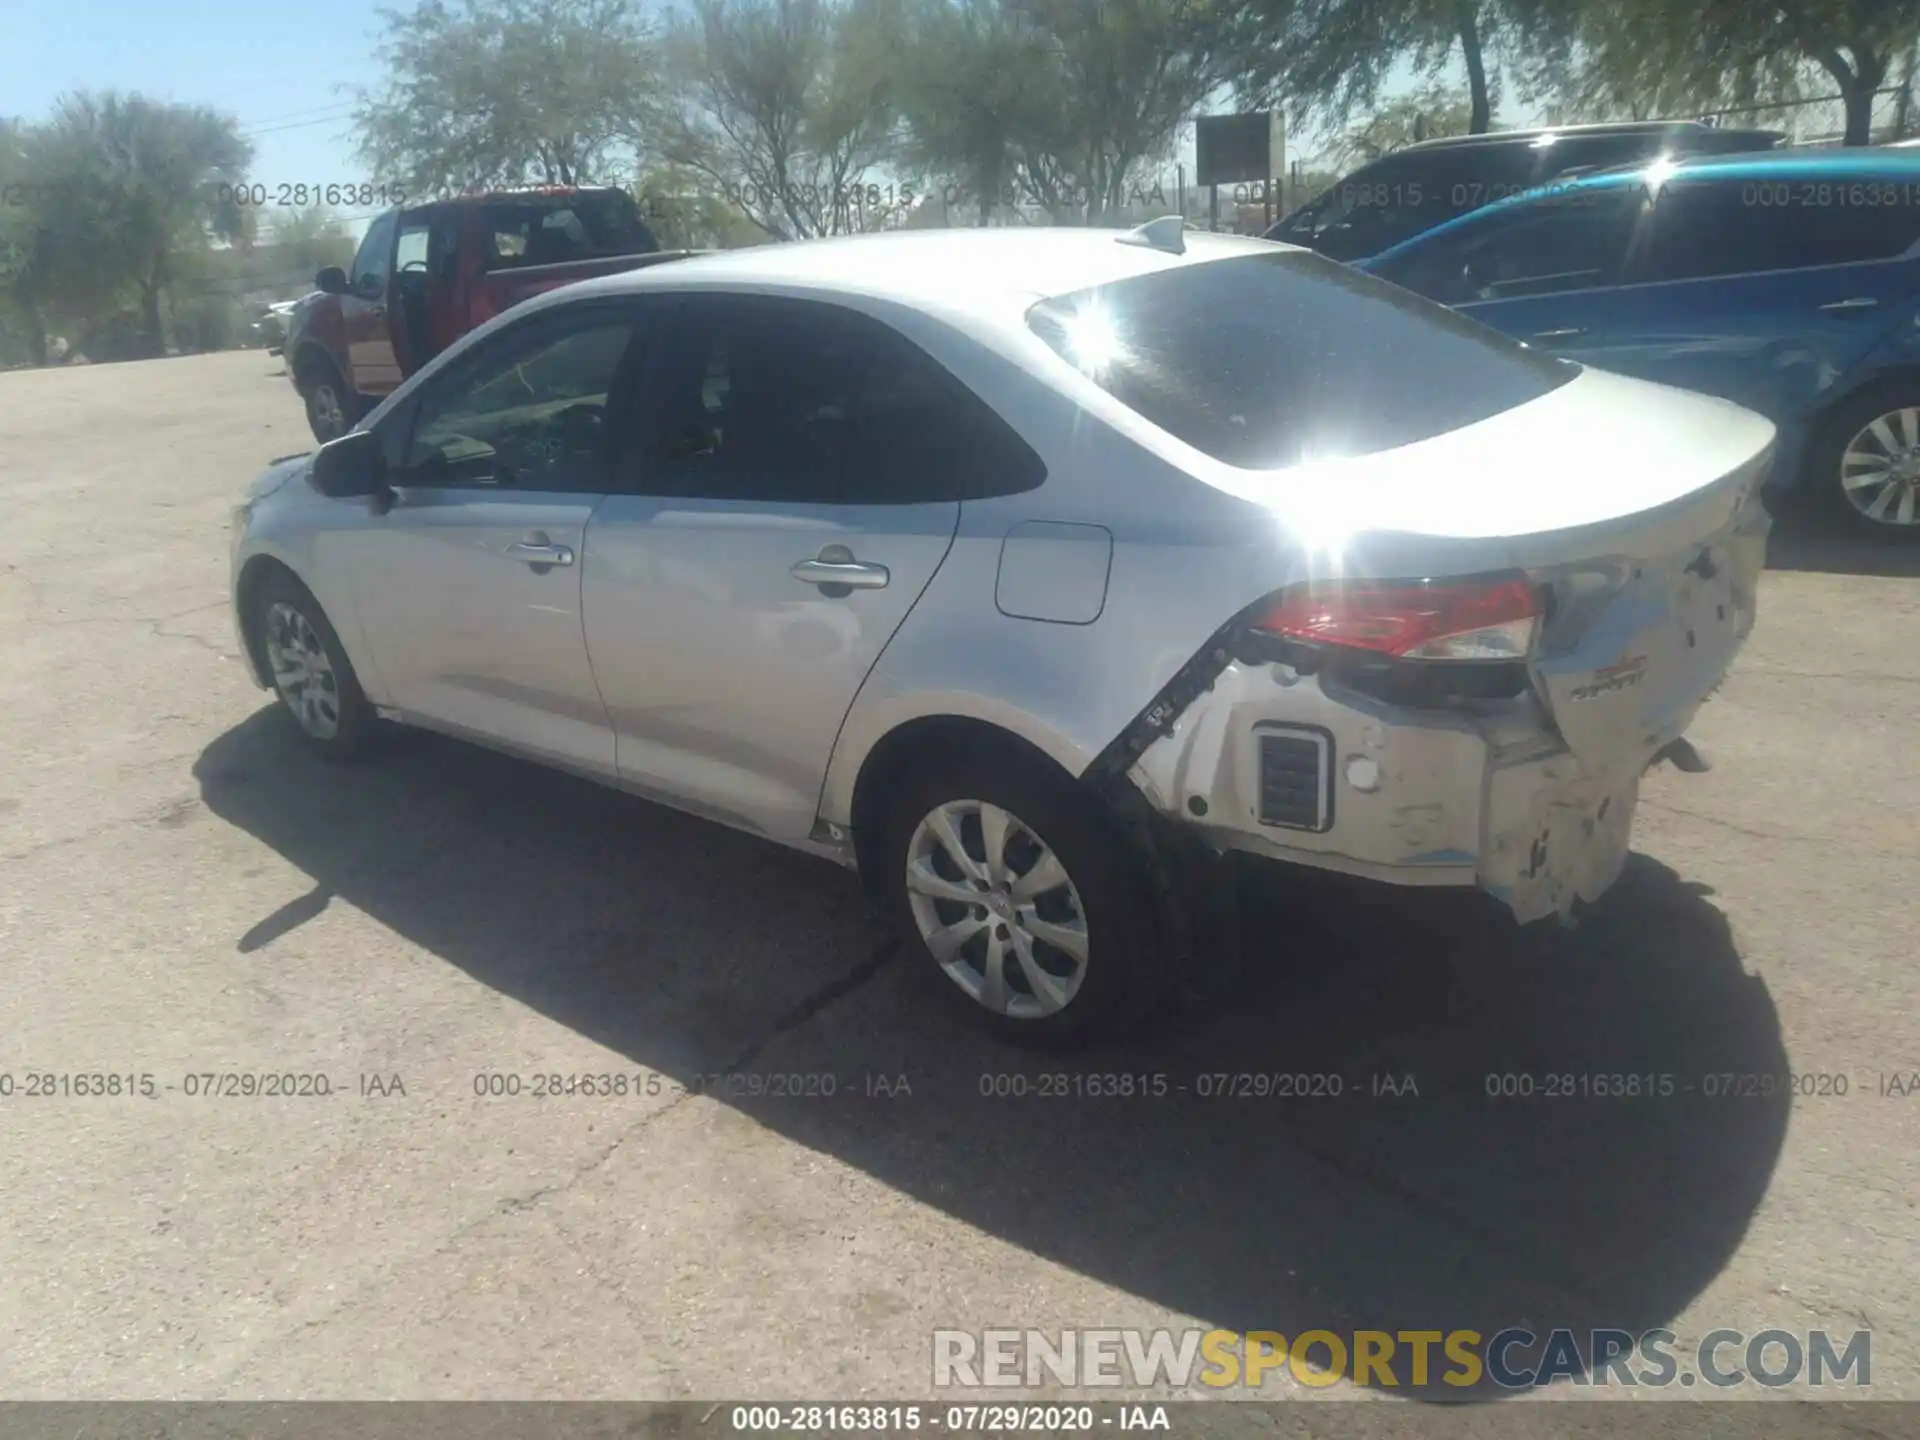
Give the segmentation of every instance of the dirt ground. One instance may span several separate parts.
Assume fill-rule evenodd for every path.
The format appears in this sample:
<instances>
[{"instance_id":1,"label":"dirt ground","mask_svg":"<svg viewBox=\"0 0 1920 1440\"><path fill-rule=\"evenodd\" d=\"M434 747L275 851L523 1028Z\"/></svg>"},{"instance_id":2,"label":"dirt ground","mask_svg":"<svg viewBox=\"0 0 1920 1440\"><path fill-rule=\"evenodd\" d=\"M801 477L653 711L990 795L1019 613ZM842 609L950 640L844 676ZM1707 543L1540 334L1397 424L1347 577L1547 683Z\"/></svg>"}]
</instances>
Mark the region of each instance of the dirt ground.
<instances>
[{"instance_id":1,"label":"dirt ground","mask_svg":"<svg viewBox=\"0 0 1920 1440\"><path fill-rule=\"evenodd\" d=\"M1305 881L1259 885L1246 899L1242 969L1213 976L1155 1030L1102 1053L1043 1063L954 1028L859 905L850 875L724 830L443 739L409 736L370 766L335 772L297 750L237 663L226 598L228 507L265 460L309 447L299 405L273 359L246 353L0 376L0 1071L15 1087L0 1099L0 1393L9 1398L913 1398L929 1394L935 1328L1218 1325L1234 1329L1670 1327L1685 1347L1713 1328L1873 1331L1873 1398L1920 1398L1920 1097L1883 1096L1884 1077L1920 1071L1916 905L1920 855L1920 552L1855 547L1801 526L1779 536L1753 643L1693 733L1713 771L1649 779L1629 874L1582 929L1513 936L1471 905ZM1198 1099L1197 1075L1319 1071L1415 1078L1417 1093L1307 1101ZM1490 1099L1489 1074L1671 1074L1695 1089L1662 1100ZM1156 1099L991 1098L995 1074L1165 1073L1190 1092ZM234 1071L326 1076L331 1097L205 1097L193 1076ZM632 1076L626 1096L483 1096L489 1076ZM1707 1096L1702 1076L1845 1075L1848 1094ZM27 1095L29 1075L155 1076L154 1096ZM768 1076L832 1077L832 1096L768 1098Z\"/></svg>"}]
</instances>

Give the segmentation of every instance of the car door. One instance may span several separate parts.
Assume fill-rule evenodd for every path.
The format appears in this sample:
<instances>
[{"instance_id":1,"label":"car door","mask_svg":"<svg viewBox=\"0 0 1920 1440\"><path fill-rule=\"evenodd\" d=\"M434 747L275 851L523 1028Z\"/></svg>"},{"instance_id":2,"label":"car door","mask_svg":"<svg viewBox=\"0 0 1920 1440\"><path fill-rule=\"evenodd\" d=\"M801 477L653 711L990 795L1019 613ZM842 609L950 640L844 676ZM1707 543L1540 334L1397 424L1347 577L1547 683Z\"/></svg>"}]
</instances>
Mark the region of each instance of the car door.
<instances>
[{"instance_id":1,"label":"car door","mask_svg":"<svg viewBox=\"0 0 1920 1440\"><path fill-rule=\"evenodd\" d=\"M615 761L611 727L588 660L581 616L581 560L589 520L606 493L607 465L623 409L608 400L638 361L643 307L630 302L589 301L548 309L504 331L423 386L394 416L392 504L342 536L358 618L389 702L416 720L609 776Z\"/></svg>"},{"instance_id":2,"label":"car door","mask_svg":"<svg viewBox=\"0 0 1920 1440\"><path fill-rule=\"evenodd\" d=\"M836 735L870 669L942 562L956 529L968 469L998 437L998 418L922 351L880 321L837 305L785 297L707 294L682 296L665 358L647 385L646 418L620 484L588 529L584 591L588 648L615 729L619 772L629 786L790 843L810 836Z\"/></svg>"},{"instance_id":3,"label":"car door","mask_svg":"<svg viewBox=\"0 0 1920 1440\"><path fill-rule=\"evenodd\" d=\"M359 395L382 396L397 388L403 377L389 328L389 288L400 212L384 213L371 224L356 253L348 279L348 291L339 300L349 384Z\"/></svg>"},{"instance_id":4,"label":"car door","mask_svg":"<svg viewBox=\"0 0 1920 1440\"><path fill-rule=\"evenodd\" d=\"M1875 206L1848 200L1875 191L1875 186L1808 180L1688 179L1683 175L1664 186L1651 208L1650 224L1624 284L1608 293L1606 322L1569 341L1566 351L1603 367L1731 399L1787 424L1805 416L1893 334L1912 324L1920 263L1903 256L1920 236L1920 210L1910 205Z\"/></svg>"}]
</instances>

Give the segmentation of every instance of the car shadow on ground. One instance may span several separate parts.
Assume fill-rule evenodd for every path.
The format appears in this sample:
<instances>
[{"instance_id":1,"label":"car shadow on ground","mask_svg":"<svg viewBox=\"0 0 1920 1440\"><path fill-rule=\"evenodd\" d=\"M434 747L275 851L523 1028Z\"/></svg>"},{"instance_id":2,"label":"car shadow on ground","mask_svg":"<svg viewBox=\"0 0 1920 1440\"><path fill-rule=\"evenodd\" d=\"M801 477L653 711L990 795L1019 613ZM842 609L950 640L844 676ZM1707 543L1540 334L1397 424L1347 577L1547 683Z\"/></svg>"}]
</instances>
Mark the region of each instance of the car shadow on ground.
<instances>
[{"instance_id":1,"label":"car shadow on ground","mask_svg":"<svg viewBox=\"0 0 1920 1440\"><path fill-rule=\"evenodd\" d=\"M1789 1103L1770 1086L1719 1077L1774 1075L1788 1068L1774 1007L1703 888L1638 855L1609 899L1575 931L1515 932L1475 901L1262 875L1242 887L1240 956L1212 966L1152 1029L1088 1053L1045 1059L1005 1048L956 1023L862 904L852 876L826 864L521 762L427 735L395 736L370 763L342 770L308 757L272 709L214 740L194 767L206 805L313 877L314 889L233 938L235 967L277 964L273 943L339 898L480 981L644 1066L682 1080L714 1072L836 1074L840 1103L743 1095L728 1100L770 1127L1009 1243L1209 1325L1296 1335L1305 1330L1648 1330L1676 1316L1727 1262L1763 1196L1785 1132ZM1460 1400L1507 1392L1443 1384L1439 1351L1425 1387L1412 1387L1405 1350L1395 1362L1403 1394ZM1051 1330L1103 1318L1016 1314L1000 1323ZM912 1097L862 1098L903 1078Z\"/></svg>"},{"instance_id":2,"label":"car shadow on ground","mask_svg":"<svg viewBox=\"0 0 1920 1440\"><path fill-rule=\"evenodd\" d=\"M1776 508L1775 525L1768 539L1767 569L1777 571L1840 574L1896 578L1920 578L1920 533L1871 535L1857 533L1831 513L1796 496Z\"/></svg>"}]
</instances>

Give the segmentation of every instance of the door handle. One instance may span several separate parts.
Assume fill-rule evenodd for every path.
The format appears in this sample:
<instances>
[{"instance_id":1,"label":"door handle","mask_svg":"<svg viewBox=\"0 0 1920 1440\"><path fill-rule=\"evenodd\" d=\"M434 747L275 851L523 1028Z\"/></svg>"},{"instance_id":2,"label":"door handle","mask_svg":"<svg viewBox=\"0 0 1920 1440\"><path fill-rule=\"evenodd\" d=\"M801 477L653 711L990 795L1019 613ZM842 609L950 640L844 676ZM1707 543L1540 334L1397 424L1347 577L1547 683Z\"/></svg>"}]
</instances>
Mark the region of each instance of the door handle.
<instances>
[{"instance_id":1,"label":"door handle","mask_svg":"<svg viewBox=\"0 0 1920 1440\"><path fill-rule=\"evenodd\" d=\"M1529 338L1539 340L1548 340L1570 338L1586 333L1586 327L1564 327L1537 332Z\"/></svg>"},{"instance_id":2,"label":"door handle","mask_svg":"<svg viewBox=\"0 0 1920 1440\"><path fill-rule=\"evenodd\" d=\"M1854 297L1820 305L1818 308L1823 312L1846 312L1877 308L1880 301L1871 297Z\"/></svg>"},{"instance_id":3,"label":"door handle","mask_svg":"<svg viewBox=\"0 0 1920 1440\"><path fill-rule=\"evenodd\" d=\"M513 558L534 566L572 566L575 558L573 549L562 544L519 542L507 547L506 553Z\"/></svg>"},{"instance_id":4,"label":"door handle","mask_svg":"<svg viewBox=\"0 0 1920 1440\"><path fill-rule=\"evenodd\" d=\"M372 318L383 318L386 314L386 305L374 305L369 312Z\"/></svg>"},{"instance_id":5,"label":"door handle","mask_svg":"<svg viewBox=\"0 0 1920 1440\"><path fill-rule=\"evenodd\" d=\"M885 588L891 579L888 567L878 564L853 561L832 561L812 559L798 562L791 567L790 573L796 580L823 587L839 587L844 590Z\"/></svg>"}]
</instances>

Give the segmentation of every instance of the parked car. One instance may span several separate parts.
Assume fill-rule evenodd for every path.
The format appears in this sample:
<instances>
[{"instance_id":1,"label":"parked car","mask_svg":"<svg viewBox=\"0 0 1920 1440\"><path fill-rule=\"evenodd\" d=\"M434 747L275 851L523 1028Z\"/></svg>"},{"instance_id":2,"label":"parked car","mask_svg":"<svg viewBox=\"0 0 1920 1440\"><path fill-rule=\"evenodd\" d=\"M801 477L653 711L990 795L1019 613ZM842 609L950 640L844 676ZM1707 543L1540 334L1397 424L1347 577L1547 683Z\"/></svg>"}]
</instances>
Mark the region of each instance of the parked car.
<instances>
[{"instance_id":1,"label":"parked car","mask_svg":"<svg viewBox=\"0 0 1920 1440\"><path fill-rule=\"evenodd\" d=\"M1879 148L1780 152L1758 156L1699 158L1574 179L1550 193L1497 205L1411 240L1362 267L1540 348L1605 368L1727 397L1770 416L1782 429L1776 481L1802 484L1845 519L1871 533L1920 534L1920 153Z\"/></svg>"},{"instance_id":2,"label":"parked car","mask_svg":"<svg viewBox=\"0 0 1920 1440\"><path fill-rule=\"evenodd\" d=\"M1693 120L1583 125L1442 138L1410 145L1361 167L1268 230L1266 238L1302 245L1339 260L1356 261L1378 253L1434 227L1493 202L1534 192L1571 173L1675 155L1768 150L1785 137L1778 131L1712 127Z\"/></svg>"},{"instance_id":3,"label":"parked car","mask_svg":"<svg viewBox=\"0 0 1920 1440\"><path fill-rule=\"evenodd\" d=\"M280 355L283 351L289 323L293 312L299 304L299 300L273 303L262 306L252 324L252 328L260 344L264 346L270 355Z\"/></svg>"},{"instance_id":4,"label":"parked car","mask_svg":"<svg viewBox=\"0 0 1920 1440\"><path fill-rule=\"evenodd\" d=\"M354 755L382 719L429 727L546 762L853 866L893 909L934 988L1006 1036L1064 1043L1141 1014L1177 971L1207 913L1193 897L1223 851L1413 885L1482 886L1524 923L1602 894L1623 866L1641 773L1674 746L1750 631L1768 520L1756 497L1774 427L1740 407L1543 356L1351 267L1255 238L1186 233L1171 219L1129 233L1072 229L904 232L731 252L584 283L531 300L465 338L390 395L354 434L267 470L235 514L231 599L250 673L322 756Z\"/></svg>"},{"instance_id":5,"label":"parked car","mask_svg":"<svg viewBox=\"0 0 1920 1440\"><path fill-rule=\"evenodd\" d=\"M686 252L662 252L631 195L621 189L556 188L477 194L387 211L370 224L348 272L331 266L317 273L318 300L300 305L291 316L285 345L290 379L304 400L314 437L324 442L347 432L372 405L459 337L529 296L579 280L673 259Z\"/></svg>"}]
</instances>

